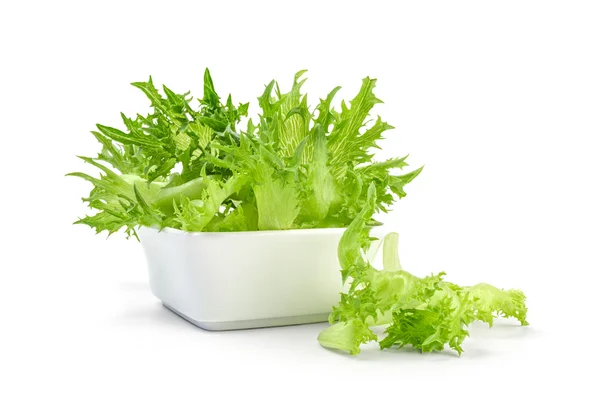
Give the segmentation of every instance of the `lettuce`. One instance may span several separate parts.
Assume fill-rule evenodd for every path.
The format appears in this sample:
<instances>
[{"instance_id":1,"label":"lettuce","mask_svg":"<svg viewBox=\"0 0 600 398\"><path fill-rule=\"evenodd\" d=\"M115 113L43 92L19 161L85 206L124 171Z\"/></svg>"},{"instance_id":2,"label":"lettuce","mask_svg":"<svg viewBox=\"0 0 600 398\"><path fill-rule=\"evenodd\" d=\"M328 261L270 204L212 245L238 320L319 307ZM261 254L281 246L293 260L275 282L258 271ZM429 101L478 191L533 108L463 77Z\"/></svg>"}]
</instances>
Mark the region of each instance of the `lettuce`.
<instances>
[{"instance_id":1,"label":"lettuce","mask_svg":"<svg viewBox=\"0 0 600 398\"><path fill-rule=\"evenodd\" d=\"M377 341L381 349L396 347L411 346L422 352L442 350L447 345L460 355L463 351L461 344L468 335L467 326L477 320L493 325L493 319L498 316L515 318L523 325L527 325L526 317L527 313L524 294L518 290L502 290L483 283L472 286L462 287L444 280L444 273L435 274L421 278L414 276L401 268L398 255L397 234L393 233L386 236L383 243L383 270L374 269L366 259L365 252L374 240L369 236L370 227L368 223L377 207L376 186L372 185L368 188L367 204L346 230L339 244L338 253L343 281L351 280L348 293L342 293L339 304L334 307L329 319L333 325L322 331L318 337L320 344L325 347L343 350L355 355L359 353L361 344L371 341ZM386 327L381 339L370 328L377 325Z\"/></svg>"},{"instance_id":2,"label":"lettuce","mask_svg":"<svg viewBox=\"0 0 600 398\"><path fill-rule=\"evenodd\" d=\"M405 196L404 187L420 173L420 168L404 174L397 172L407 166L406 157L377 162L373 158L383 133L393 127L378 118L372 120L370 116L373 106L381 102L374 94L376 79L365 78L357 95L347 104L342 101L337 111L332 104L339 87L334 88L314 109L309 108L307 95L301 93L304 71L296 73L290 92L282 93L276 81L270 81L257 101L261 111L256 125L251 119L242 128L242 118L247 116L248 104L234 104L231 95L223 102L217 93L208 68L204 75L203 98L195 102L189 93L177 94L164 85L161 94L152 81L133 83L150 101L152 112L145 116L128 117L122 114L124 130L99 124L92 134L102 146L96 157L81 157L84 161L96 167L100 173L99 177L77 172L69 174L85 179L94 185L90 195L83 199L94 212L76 222L110 234L122 230L133 236L138 226L170 227L188 231L238 231L341 227L347 227L366 205L368 186L374 186L377 194L375 209L386 212L394 201Z\"/></svg>"},{"instance_id":3,"label":"lettuce","mask_svg":"<svg viewBox=\"0 0 600 398\"><path fill-rule=\"evenodd\" d=\"M359 93L347 104L343 100L337 110L332 104L339 87L335 87L314 109L309 108L307 96L302 91L304 70L296 74L290 91L283 94L275 80L268 83L257 101L261 111L256 125L251 118L242 128L242 118L246 117L249 104L234 104L231 95L223 102L216 91L208 68L204 75L204 96L195 103L189 93L177 94L164 85L160 94L152 81L133 83L150 101L152 113L131 118L121 114L124 130L99 124L92 134L102 147L96 157L80 157L100 172L98 177L79 172L70 173L93 184L89 196L83 199L94 212L75 222L109 234L122 231L135 237L139 226L168 227L189 231L241 231L347 227L338 247L342 281L350 286L330 315L331 326L321 332L318 338L321 345L358 354L362 344L376 340L382 349L409 345L423 352L443 349L447 345L460 354L462 341L468 336L467 326L478 319L492 326L496 316L512 317L527 325L525 297L520 290L501 290L486 284L463 287L444 281L444 272L420 278L402 270L398 256L397 234L389 234L384 240L383 270L376 270L366 259L365 252L372 243L370 228L378 223L373 216L378 212L386 212L395 201L405 196L404 187L420 174L422 167L402 174L407 165L405 156L375 162L374 157L384 133L393 127L380 119L370 117L373 107L382 102L374 94L376 79L364 78ZM375 334L372 327L386 325L383 338Z\"/></svg>"}]
</instances>

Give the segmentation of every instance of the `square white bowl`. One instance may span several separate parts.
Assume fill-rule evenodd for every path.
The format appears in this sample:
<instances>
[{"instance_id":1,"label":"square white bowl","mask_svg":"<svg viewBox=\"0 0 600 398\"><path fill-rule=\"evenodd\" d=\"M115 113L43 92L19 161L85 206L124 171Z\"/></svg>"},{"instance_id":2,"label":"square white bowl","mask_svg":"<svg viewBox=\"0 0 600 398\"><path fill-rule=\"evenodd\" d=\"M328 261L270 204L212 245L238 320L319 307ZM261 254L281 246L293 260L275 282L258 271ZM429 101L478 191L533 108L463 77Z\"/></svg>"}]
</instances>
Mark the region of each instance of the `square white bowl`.
<instances>
[{"instance_id":1,"label":"square white bowl","mask_svg":"<svg viewBox=\"0 0 600 398\"><path fill-rule=\"evenodd\" d=\"M298 324L326 321L331 309L339 300L339 293L343 290L337 255L337 246L345 228L242 232L205 232L191 233L169 228L161 230L143 227L138 232L147 259L151 291L165 306L192 323L206 330L227 330Z\"/></svg>"}]
</instances>

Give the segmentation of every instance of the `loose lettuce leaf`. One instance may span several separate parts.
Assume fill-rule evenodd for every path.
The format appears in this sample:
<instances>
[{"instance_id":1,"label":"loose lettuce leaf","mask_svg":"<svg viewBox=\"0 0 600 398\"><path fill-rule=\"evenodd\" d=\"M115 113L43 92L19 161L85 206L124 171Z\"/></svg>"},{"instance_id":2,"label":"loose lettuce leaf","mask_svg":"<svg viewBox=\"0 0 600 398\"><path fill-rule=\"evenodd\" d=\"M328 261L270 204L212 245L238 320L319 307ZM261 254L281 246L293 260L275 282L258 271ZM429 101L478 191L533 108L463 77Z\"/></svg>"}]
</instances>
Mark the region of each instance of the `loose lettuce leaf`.
<instances>
[{"instance_id":1,"label":"loose lettuce leaf","mask_svg":"<svg viewBox=\"0 0 600 398\"><path fill-rule=\"evenodd\" d=\"M337 249L343 281L351 280L348 292L341 294L339 305L335 306L330 316L331 326L320 333L318 340L324 347L341 349L355 355L360 351L360 345L371 340L377 340L382 349L395 347L399 348L409 345L422 352L440 351L448 346L459 354L463 352L462 343L468 335L467 326L477 320L486 322L492 327L494 318L499 316L516 318L522 325L527 325L525 295L519 290L502 290L487 284L463 287L444 281L444 272L420 278L402 269L398 257L397 234L386 235L383 245L383 270L375 269L366 258L366 250L371 243L369 221L376 209L376 187L372 184L369 188L367 205L345 231ZM381 339L368 332L373 325L387 325Z\"/></svg>"},{"instance_id":2,"label":"loose lettuce leaf","mask_svg":"<svg viewBox=\"0 0 600 398\"><path fill-rule=\"evenodd\" d=\"M354 319L347 322L342 322L336 323L320 333L319 337L319 341L321 345L328 348L332 348L350 352L353 356L360 352L360 345L372 341L377 341L377 336L371 330L368 325L358 319Z\"/></svg>"}]
</instances>

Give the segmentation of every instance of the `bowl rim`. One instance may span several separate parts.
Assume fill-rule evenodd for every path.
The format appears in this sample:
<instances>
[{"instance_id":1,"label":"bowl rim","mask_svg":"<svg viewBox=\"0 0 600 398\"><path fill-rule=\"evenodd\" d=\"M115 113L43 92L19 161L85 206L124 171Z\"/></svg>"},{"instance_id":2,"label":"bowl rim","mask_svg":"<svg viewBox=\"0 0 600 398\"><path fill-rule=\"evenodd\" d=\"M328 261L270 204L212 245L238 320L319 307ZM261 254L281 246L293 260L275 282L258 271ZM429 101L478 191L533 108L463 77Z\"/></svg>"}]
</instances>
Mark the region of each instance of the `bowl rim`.
<instances>
[{"instance_id":1,"label":"bowl rim","mask_svg":"<svg viewBox=\"0 0 600 398\"><path fill-rule=\"evenodd\" d=\"M156 226L140 226L137 230L146 229L154 230L159 233L174 235L206 236L220 236L243 235L321 235L339 234L344 232L348 227L324 228L298 229L280 230L270 230L248 231L216 232L191 232L169 227L167 227L160 229Z\"/></svg>"}]
</instances>

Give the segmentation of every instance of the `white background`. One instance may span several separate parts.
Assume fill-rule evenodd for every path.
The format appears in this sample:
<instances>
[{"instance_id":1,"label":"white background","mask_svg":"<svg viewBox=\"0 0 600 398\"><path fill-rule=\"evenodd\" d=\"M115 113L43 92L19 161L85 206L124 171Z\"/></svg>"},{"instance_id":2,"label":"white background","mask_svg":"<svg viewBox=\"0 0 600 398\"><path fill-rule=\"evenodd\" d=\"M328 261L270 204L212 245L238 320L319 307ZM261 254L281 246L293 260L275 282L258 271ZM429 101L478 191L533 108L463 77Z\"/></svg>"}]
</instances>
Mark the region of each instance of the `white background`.
<instances>
[{"instance_id":1,"label":"white background","mask_svg":"<svg viewBox=\"0 0 600 398\"><path fill-rule=\"evenodd\" d=\"M598 348L598 278L599 254L600 8L597 1L561 1L323 2L283 2L109 2L17 1L0 5L0 158L3 182L0 189L2 216L0 260L0 397L89 397L230 396L242 394L340 396L385 394L389 396L542 396L550 391L575 396L593 396L594 380ZM337 84L344 87L338 98L350 98L366 75L379 78L376 93L386 102L375 111L396 128L382 144L385 156L411 155L411 166L426 165L422 174L407 189L408 195L384 221L401 234L401 256L404 267L420 275L445 270L450 280L464 285L484 281L503 287L522 288L528 296L531 326L522 328L507 320L491 330L476 324L460 358L450 351L423 355L408 350L383 352L370 345L356 358L321 349L315 338L324 324L222 333L203 332L169 312L150 294L141 246L116 235L107 240L84 227L70 224L86 211L80 200L90 189L86 183L62 175L84 169L75 155L93 155L99 149L89 131L98 123L120 126L119 111L132 115L149 109L145 97L128 83L153 78L175 90L201 94L203 67L210 67L219 93L234 92L236 101L253 101L272 77L287 88L296 70L309 69L307 87L312 105Z\"/></svg>"}]
</instances>

